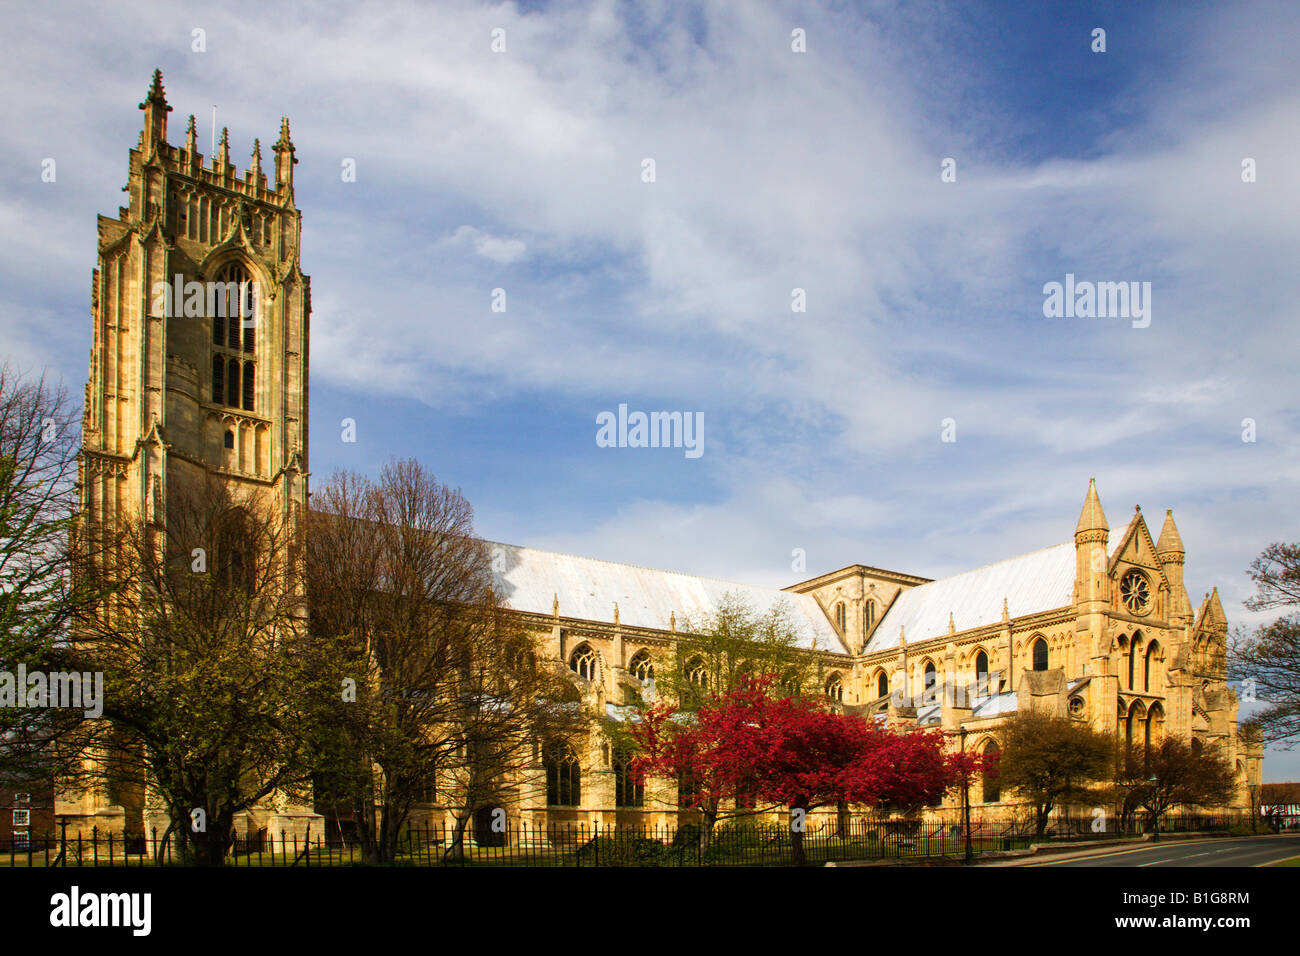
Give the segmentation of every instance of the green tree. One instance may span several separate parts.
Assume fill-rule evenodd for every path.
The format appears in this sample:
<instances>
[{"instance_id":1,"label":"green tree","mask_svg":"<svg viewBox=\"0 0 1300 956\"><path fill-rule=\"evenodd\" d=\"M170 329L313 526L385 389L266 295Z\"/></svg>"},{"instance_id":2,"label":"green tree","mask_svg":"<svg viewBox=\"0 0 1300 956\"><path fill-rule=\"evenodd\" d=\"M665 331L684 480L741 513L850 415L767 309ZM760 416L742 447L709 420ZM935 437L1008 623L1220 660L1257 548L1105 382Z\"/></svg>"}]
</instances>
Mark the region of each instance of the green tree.
<instances>
[{"instance_id":1,"label":"green tree","mask_svg":"<svg viewBox=\"0 0 1300 956\"><path fill-rule=\"evenodd\" d=\"M304 786L309 778L309 742L316 736L308 702L322 694L318 664L307 639L304 601L293 571L297 537L274 500L235 496L219 478L190 481L174 474L169 486L166 521L137 521L102 533L112 538L112 548L99 557L88 557L78 573L113 589L110 599L76 616L76 656L82 669L104 672L105 721L85 721L86 743L97 755L71 783L100 786L105 771L141 805L146 781L157 789L172 822L158 849L175 833L184 857L192 849L199 865L221 866L230 850L234 816L271 798L305 797Z\"/></svg>"},{"instance_id":2,"label":"green tree","mask_svg":"<svg viewBox=\"0 0 1300 956\"><path fill-rule=\"evenodd\" d=\"M1004 726L1002 752L998 767L998 777L1002 787L1016 790L1034 809L1036 835L1044 836L1051 811L1060 805L1087 800L1095 796L1095 782L1107 779L1113 765L1114 742L1112 737L1097 732L1082 722L1031 711L1021 711Z\"/></svg>"},{"instance_id":3,"label":"green tree","mask_svg":"<svg viewBox=\"0 0 1300 956\"><path fill-rule=\"evenodd\" d=\"M798 646L798 630L791 605L783 600L761 613L736 592L727 592L711 612L681 621L680 637L668 655L667 665L656 669L655 695L673 700L683 710L693 710L704 702L722 697L739 688L742 677L771 677L775 681L774 692L789 696L800 697L814 690L822 671L814 657Z\"/></svg>"},{"instance_id":4,"label":"green tree","mask_svg":"<svg viewBox=\"0 0 1300 956\"><path fill-rule=\"evenodd\" d=\"M1213 747L1199 747L1174 737L1167 737L1154 746L1132 745L1121 754L1116 775L1116 789L1125 804L1145 809L1152 830L1158 833L1160 819L1174 806L1222 807L1230 803L1236 792L1234 767Z\"/></svg>"}]
</instances>

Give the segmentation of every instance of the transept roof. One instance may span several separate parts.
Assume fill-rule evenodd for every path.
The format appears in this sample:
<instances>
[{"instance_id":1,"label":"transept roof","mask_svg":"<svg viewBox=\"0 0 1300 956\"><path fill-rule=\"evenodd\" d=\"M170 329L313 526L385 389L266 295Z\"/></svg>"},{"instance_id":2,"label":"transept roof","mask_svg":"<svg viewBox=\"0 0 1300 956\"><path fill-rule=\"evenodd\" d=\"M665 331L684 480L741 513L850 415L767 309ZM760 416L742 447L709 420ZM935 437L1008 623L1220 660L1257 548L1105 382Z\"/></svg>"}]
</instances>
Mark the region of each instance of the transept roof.
<instances>
[{"instance_id":1,"label":"transept roof","mask_svg":"<svg viewBox=\"0 0 1300 956\"><path fill-rule=\"evenodd\" d=\"M962 631L996 623L1002 619L1004 599L1010 619L1071 606L1077 568L1075 544L1067 542L931 582L900 593L875 629L866 648L867 653L899 647L900 629L909 643L930 640L947 634L950 612L958 630Z\"/></svg>"},{"instance_id":2,"label":"transept roof","mask_svg":"<svg viewBox=\"0 0 1300 956\"><path fill-rule=\"evenodd\" d=\"M731 593L762 614L782 600L790 607L799 647L841 654L849 653L814 597L781 590L505 544L488 542L499 597L512 610L550 615L556 599L561 617L612 623L617 603L620 625L668 630L674 616L679 631L689 619L700 619L715 611L724 595Z\"/></svg>"}]
</instances>

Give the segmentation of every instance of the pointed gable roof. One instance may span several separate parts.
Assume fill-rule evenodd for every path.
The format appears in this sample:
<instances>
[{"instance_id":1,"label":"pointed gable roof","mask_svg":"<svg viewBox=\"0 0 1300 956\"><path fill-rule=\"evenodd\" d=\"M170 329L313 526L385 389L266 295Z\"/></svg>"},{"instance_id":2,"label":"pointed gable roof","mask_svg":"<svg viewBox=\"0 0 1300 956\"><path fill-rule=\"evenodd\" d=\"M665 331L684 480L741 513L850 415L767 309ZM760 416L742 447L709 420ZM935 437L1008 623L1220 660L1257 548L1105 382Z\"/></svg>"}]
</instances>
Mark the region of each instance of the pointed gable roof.
<instances>
[{"instance_id":1,"label":"pointed gable roof","mask_svg":"<svg viewBox=\"0 0 1300 956\"><path fill-rule=\"evenodd\" d=\"M1010 619L1067 607L1072 604L1076 570L1076 549L1074 544L1067 542L904 590L895 599L874 631L865 648L865 653L900 647L899 632L905 632L910 643L922 642L947 635L950 614L962 631L1002 622L1004 603Z\"/></svg>"},{"instance_id":2,"label":"pointed gable roof","mask_svg":"<svg viewBox=\"0 0 1300 956\"><path fill-rule=\"evenodd\" d=\"M1217 591L1216 586L1210 594L1206 595L1198 612L1194 630L1226 628L1228 622Z\"/></svg>"},{"instance_id":3,"label":"pointed gable roof","mask_svg":"<svg viewBox=\"0 0 1300 956\"><path fill-rule=\"evenodd\" d=\"M1126 560L1150 570L1158 578L1159 586L1168 588L1168 580L1156 555L1156 546L1139 507L1135 506L1133 517L1112 551L1108 564L1108 572L1114 574L1121 560Z\"/></svg>"}]
</instances>

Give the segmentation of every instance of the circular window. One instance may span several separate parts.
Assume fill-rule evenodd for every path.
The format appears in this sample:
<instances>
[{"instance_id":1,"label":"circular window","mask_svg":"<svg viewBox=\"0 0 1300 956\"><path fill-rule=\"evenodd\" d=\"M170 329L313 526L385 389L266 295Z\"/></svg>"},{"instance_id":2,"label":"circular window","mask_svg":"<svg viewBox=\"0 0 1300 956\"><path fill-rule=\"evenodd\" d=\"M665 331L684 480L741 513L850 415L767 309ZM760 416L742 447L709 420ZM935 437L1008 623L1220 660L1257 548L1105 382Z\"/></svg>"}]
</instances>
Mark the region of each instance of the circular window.
<instances>
[{"instance_id":1,"label":"circular window","mask_svg":"<svg viewBox=\"0 0 1300 956\"><path fill-rule=\"evenodd\" d=\"M1149 609L1150 603L1150 585L1145 575L1136 569L1132 569L1124 574L1120 584L1120 592L1121 598L1125 605L1132 613L1139 614L1145 613Z\"/></svg>"},{"instance_id":2,"label":"circular window","mask_svg":"<svg viewBox=\"0 0 1300 956\"><path fill-rule=\"evenodd\" d=\"M1069 700L1068 709L1071 716L1077 718L1084 716L1084 701L1078 697L1074 697Z\"/></svg>"}]
</instances>

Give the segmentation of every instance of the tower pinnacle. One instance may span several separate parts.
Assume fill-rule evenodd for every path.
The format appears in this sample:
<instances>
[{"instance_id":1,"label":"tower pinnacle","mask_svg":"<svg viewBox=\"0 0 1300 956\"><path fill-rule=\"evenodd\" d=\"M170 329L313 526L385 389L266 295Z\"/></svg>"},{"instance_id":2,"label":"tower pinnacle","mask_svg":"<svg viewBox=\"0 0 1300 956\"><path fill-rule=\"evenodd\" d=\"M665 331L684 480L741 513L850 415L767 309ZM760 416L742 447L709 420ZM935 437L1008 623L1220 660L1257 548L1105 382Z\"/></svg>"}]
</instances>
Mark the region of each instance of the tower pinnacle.
<instances>
[{"instance_id":1,"label":"tower pinnacle","mask_svg":"<svg viewBox=\"0 0 1300 956\"><path fill-rule=\"evenodd\" d=\"M1185 553L1185 549L1172 515L1172 509L1167 509L1166 517L1159 535L1156 547L1156 553L1160 555L1176 553L1181 554Z\"/></svg>"},{"instance_id":2,"label":"tower pinnacle","mask_svg":"<svg viewBox=\"0 0 1300 956\"><path fill-rule=\"evenodd\" d=\"M1090 478L1089 488L1086 497L1076 529L1076 540L1082 534L1109 531L1109 527L1096 490L1094 478Z\"/></svg>"},{"instance_id":3,"label":"tower pinnacle","mask_svg":"<svg viewBox=\"0 0 1300 956\"><path fill-rule=\"evenodd\" d=\"M146 112L141 141L141 146L147 156L157 144L166 142L166 133L167 113L172 112L172 107L167 104L160 69L155 69L151 85L144 102L138 104L138 108Z\"/></svg>"}]
</instances>

